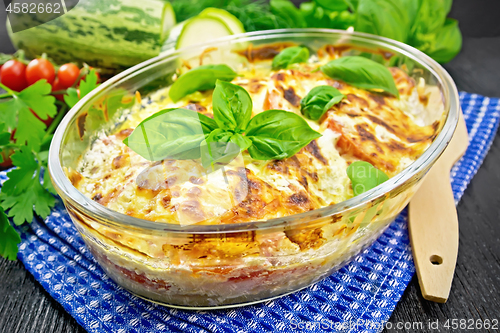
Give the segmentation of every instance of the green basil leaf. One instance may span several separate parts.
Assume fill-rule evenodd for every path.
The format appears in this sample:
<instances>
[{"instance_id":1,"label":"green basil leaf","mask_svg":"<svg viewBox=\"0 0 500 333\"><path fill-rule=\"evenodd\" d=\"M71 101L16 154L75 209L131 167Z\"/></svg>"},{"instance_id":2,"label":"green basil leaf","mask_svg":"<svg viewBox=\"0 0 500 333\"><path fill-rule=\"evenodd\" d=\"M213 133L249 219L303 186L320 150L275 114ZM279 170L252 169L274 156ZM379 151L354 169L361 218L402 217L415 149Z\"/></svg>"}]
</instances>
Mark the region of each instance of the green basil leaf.
<instances>
[{"instance_id":1,"label":"green basil leaf","mask_svg":"<svg viewBox=\"0 0 500 333\"><path fill-rule=\"evenodd\" d=\"M368 162L362 161L356 161L351 163L347 169L347 174L351 181L354 194L356 196L369 190L381 184L390 178L382 171L376 168Z\"/></svg>"},{"instance_id":2,"label":"green basil leaf","mask_svg":"<svg viewBox=\"0 0 500 333\"><path fill-rule=\"evenodd\" d=\"M233 133L220 128L218 128L214 130L206 137L206 143L213 142L228 142L233 134Z\"/></svg>"},{"instance_id":3,"label":"green basil leaf","mask_svg":"<svg viewBox=\"0 0 500 333\"><path fill-rule=\"evenodd\" d=\"M270 0L270 6L271 12L276 16L284 20L290 28L305 28L306 24L302 16L300 11L291 1L287 0Z\"/></svg>"},{"instance_id":4,"label":"green basil leaf","mask_svg":"<svg viewBox=\"0 0 500 333\"><path fill-rule=\"evenodd\" d=\"M452 0L419 0L419 6L415 20L411 29L411 36L410 41L411 45L418 44L419 39L424 35L435 33L438 30L445 24L447 14L451 11Z\"/></svg>"},{"instance_id":5,"label":"green basil leaf","mask_svg":"<svg viewBox=\"0 0 500 333\"><path fill-rule=\"evenodd\" d=\"M220 164L225 165L234 159L240 153L240 147L236 144L229 141L233 134L233 133L225 131L219 128L211 132L206 139L201 145L201 157L202 165L206 168L212 165L212 171L215 171L214 164Z\"/></svg>"},{"instance_id":6,"label":"green basil leaf","mask_svg":"<svg viewBox=\"0 0 500 333\"><path fill-rule=\"evenodd\" d=\"M143 120L131 134L130 136L123 141L127 146L144 158L151 161L159 161L167 158L180 159L195 159L200 157L200 145L204 140L206 135L216 128L215 122L210 118L191 110L183 109L165 109Z\"/></svg>"},{"instance_id":7,"label":"green basil leaf","mask_svg":"<svg viewBox=\"0 0 500 333\"><path fill-rule=\"evenodd\" d=\"M253 117L248 125L246 135L253 143L248 149L252 158L260 160L275 159L284 159L292 156L311 141L322 135L311 129L305 120L301 117L291 112L280 110L269 110L258 114Z\"/></svg>"},{"instance_id":8,"label":"green basil leaf","mask_svg":"<svg viewBox=\"0 0 500 333\"><path fill-rule=\"evenodd\" d=\"M239 132L243 132L246 128L251 117L252 111L252 101L250 96L244 88L230 83L218 80L213 94L213 109L214 119L220 128L232 130Z\"/></svg>"},{"instance_id":9,"label":"green basil leaf","mask_svg":"<svg viewBox=\"0 0 500 333\"><path fill-rule=\"evenodd\" d=\"M309 50L304 47L296 46L294 47L289 47L283 50L277 55L274 58L272 64L272 69L274 70L283 69L288 67L292 64L306 62L309 57Z\"/></svg>"},{"instance_id":10,"label":"green basil leaf","mask_svg":"<svg viewBox=\"0 0 500 333\"><path fill-rule=\"evenodd\" d=\"M221 64L223 65L203 65L193 69L180 76L172 85L170 88L169 93L170 98L175 102L188 95L197 91L209 90L214 88L217 80L230 81L234 79L237 75L229 66Z\"/></svg>"},{"instance_id":11,"label":"green basil leaf","mask_svg":"<svg viewBox=\"0 0 500 333\"><path fill-rule=\"evenodd\" d=\"M252 141L248 138L238 133L237 133L230 137L230 142L237 144L240 148L242 152L243 151L247 149L252 145Z\"/></svg>"},{"instance_id":12,"label":"green basil leaf","mask_svg":"<svg viewBox=\"0 0 500 333\"><path fill-rule=\"evenodd\" d=\"M311 89L307 95L302 99L300 103L301 107L301 113L306 117L312 120L318 120L334 105L340 102L345 96L341 93L336 88L326 85L318 86Z\"/></svg>"},{"instance_id":13,"label":"green basil leaf","mask_svg":"<svg viewBox=\"0 0 500 333\"><path fill-rule=\"evenodd\" d=\"M202 145L201 154L202 167L207 168L211 167L211 171L215 171L224 166L230 163L233 159L237 157L240 152L240 148L237 144L230 142L209 142L206 146Z\"/></svg>"},{"instance_id":14,"label":"green basil leaf","mask_svg":"<svg viewBox=\"0 0 500 333\"><path fill-rule=\"evenodd\" d=\"M382 90L395 96L399 97L399 93L397 89L393 78L388 68L372 60L359 56L346 56L331 61L321 67L321 71L326 75L334 79L338 79L359 88L370 90Z\"/></svg>"},{"instance_id":15,"label":"green basil leaf","mask_svg":"<svg viewBox=\"0 0 500 333\"><path fill-rule=\"evenodd\" d=\"M435 34L432 34L429 43L423 45L418 48L440 63L446 63L453 59L459 52L462 46L462 36L456 20L449 18L447 18L443 27L438 30Z\"/></svg>"},{"instance_id":16,"label":"green basil leaf","mask_svg":"<svg viewBox=\"0 0 500 333\"><path fill-rule=\"evenodd\" d=\"M347 9L348 5L346 1L342 0L314 0L315 3L319 6L332 11L343 11Z\"/></svg>"},{"instance_id":17,"label":"green basil leaf","mask_svg":"<svg viewBox=\"0 0 500 333\"><path fill-rule=\"evenodd\" d=\"M206 168L211 165L214 172L217 168L214 164L220 164L224 165L232 161L241 151L245 150L252 145L252 141L239 133L234 134L230 132L227 132L221 129L216 129L207 136L206 142L202 143L201 150L202 165Z\"/></svg>"},{"instance_id":18,"label":"green basil leaf","mask_svg":"<svg viewBox=\"0 0 500 333\"><path fill-rule=\"evenodd\" d=\"M280 140L269 137L261 137L255 136L253 137L249 137L252 142L252 146L248 147L248 151L253 159L260 160L270 160L274 159L279 160L287 158L292 156L298 152L303 147L307 145L311 141L294 141Z\"/></svg>"},{"instance_id":19,"label":"green basil leaf","mask_svg":"<svg viewBox=\"0 0 500 333\"><path fill-rule=\"evenodd\" d=\"M394 39L403 42L407 42L418 7L418 0L360 0L357 8L356 17L355 30L369 33Z\"/></svg>"}]
</instances>

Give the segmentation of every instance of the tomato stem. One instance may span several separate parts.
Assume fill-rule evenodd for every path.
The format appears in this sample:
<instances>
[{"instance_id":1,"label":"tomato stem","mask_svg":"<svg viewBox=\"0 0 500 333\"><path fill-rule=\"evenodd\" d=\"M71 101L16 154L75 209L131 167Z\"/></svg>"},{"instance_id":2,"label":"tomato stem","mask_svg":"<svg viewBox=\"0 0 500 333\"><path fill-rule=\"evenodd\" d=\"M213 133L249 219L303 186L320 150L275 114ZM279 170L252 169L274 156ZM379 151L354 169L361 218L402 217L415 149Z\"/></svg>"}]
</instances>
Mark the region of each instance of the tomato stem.
<instances>
[{"instance_id":1,"label":"tomato stem","mask_svg":"<svg viewBox=\"0 0 500 333\"><path fill-rule=\"evenodd\" d=\"M20 49L21 50L16 51L13 56L13 59L15 59L25 64L26 65L30 62L27 60L26 59L24 50Z\"/></svg>"}]
</instances>

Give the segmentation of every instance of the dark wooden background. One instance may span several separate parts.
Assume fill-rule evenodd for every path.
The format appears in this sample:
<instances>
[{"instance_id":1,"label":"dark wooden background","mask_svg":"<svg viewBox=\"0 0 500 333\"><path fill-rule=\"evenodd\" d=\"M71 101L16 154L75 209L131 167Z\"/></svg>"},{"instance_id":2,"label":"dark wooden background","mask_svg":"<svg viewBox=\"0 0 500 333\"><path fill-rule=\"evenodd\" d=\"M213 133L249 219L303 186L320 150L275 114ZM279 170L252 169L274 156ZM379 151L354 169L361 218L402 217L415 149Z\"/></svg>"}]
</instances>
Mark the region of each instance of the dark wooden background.
<instances>
[{"instance_id":1,"label":"dark wooden background","mask_svg":"<svg viewBox=\"0 0 500 333\"><path fill-rule=\"evenodd\" d=\"M426 322L440 320L440 330L428 330L425 324L423 332L450 332L442 326L447 319L462 319L471 320L500 319L500 135L497 134L493 145L481 168L466 191L458 207L460 226L460 238L458 260L450 298L446 304L436 304L422 299L416 276L411 282L391 317L390 322ZM462 52L451 62L445 66L454 79L459 89L492 97L500 97L500 0L455 0L450 16L459 20L464 39ZM86 332L83 328L62 308L24 268L20 261L12 262L0 258L0 333L35 332L59 333L64 332ZM0 52L12 52L13 49L5 32L5 18L3 3L0 4ZM396 329L386 329L385 332L414 332L414 330ZM481 329L475 331L480 332L495 331Z\"/></svg>"}]
</instances>

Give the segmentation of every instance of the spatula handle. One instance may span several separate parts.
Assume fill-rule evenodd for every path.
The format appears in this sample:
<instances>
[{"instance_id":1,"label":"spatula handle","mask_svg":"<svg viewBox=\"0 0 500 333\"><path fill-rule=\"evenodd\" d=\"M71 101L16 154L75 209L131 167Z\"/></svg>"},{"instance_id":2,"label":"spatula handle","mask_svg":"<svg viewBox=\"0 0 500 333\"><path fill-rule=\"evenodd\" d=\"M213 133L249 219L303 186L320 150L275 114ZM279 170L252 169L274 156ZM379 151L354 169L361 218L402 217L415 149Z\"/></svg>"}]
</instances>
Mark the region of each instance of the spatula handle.
<instances>
[{"instance_id":1,"label":"spatula handle","mask_svg":"<svg viewBox=\"0 0 500 333\"><path fill-rule=\"evenodd\" d=\"M458 242L459 236L458 219L450 179L449 162L439 159L425 177L420 188L411 200L409 207L409 227L413 256L423 297L428 300L443 303L447 301L449 295L454 274L458 251Z\"/></svg>"}]
</instances>

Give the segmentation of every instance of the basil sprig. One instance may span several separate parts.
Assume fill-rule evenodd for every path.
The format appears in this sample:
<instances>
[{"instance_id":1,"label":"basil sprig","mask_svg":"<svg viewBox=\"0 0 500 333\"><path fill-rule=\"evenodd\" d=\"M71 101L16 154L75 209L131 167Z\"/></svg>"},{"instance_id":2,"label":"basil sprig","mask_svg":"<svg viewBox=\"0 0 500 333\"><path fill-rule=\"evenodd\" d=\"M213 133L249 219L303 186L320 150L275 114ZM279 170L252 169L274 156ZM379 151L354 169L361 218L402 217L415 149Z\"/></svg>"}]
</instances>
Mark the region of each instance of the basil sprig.
<instances>
[{"instance_id":1,"label":"basil sprig","mask_svg":"<svg viewBox=\"0 0 500 333\"><path fill-rule=\"evenodd\" d=\"M347 174L351 181L354 194L354 196L361 194L377 186L388 180L389 178L384 172L376 168L371 164L367 162L363 161L356 161L351 163L347 169Z\"/></svg>"},{"instance_id":2,"label":"basil sprig","mask_svg":"<svg viewBox=\"0 0 500 333\"><path fill-rule=\"evenodd\" d=\"M203 65L193 69L180 76L172 85L169 91L169 95L172 101L176 102L186 96L197 91L209 90L214 88L217 80L228 81L232 81L237 75L229 66L221 64L217 65Z\"/></svg>"},{"instance_id":3,"label":"basil sprig","mask_svg":"<svg viewBox=\"0 0 500 333\"><path fill-rule=\"evenodd\" d=\"M247 149L251 157L258 160L283 159L292 156L312 140L322 136L310 128L306 121L301 117L291 112L279 110L267 110L251 118L251 112L253 105L252 100L244 88L227 82L217 81L213 96L214 119L219 126L214 135L209 134L209 145L213 142L228 142L236 144L243 150Z\"/></svg>"},{"instance_id":4,"label":"basil sprig","mask_svg":"<svg viewBox=\"0 0 500 333\"><path fill-rule=\"evenodd\" d=\"M272 69L275 70L288 68L291 65L297 63L302 63L307 61L309 57L309 50L305 47L296 46L294 47L289 47L283 50L277 55L274 58L272 64Z\"/></svg>"},{"instance_id":5,"label":"basil sprig","mask_svg":"<svg viewBox=\"0 0 500 333\"><path fill-rule=\"evenodd\" d=\"M213 94L213 100L214 120L208 117L191 110L183 109L169 109L161 111L141 122L124 143L141 156L151 161L156 161L168 158L173 159L195 159L200 158L204 166L213 165L219 163L228 163L242 151L247 149L251 157L259 160L282 159L291 157L311 141L322 135L311 129L305 120L298 115L291 112L280 110L268 110L261 113L252 118L252 100L244 88L230 83L217 80Z\"/></svg>"},{"instance_id":6,"label":"basil sprig","mask_svg":"<svg viewBox=\"0 0 500 333\"><path fill-rule=\"evenodd\" d=\"M327 85L323 85L312 88L309 92L300 102L301 109L301 113L306 117L312 120L318 120L334 105L338 103L345 97L340 91L335 88Z\"/></svg>"},{"instance_id":7,"label":"basil sprig","mask_svg":"<svg viewBox=\"0 0 500 333\"><path fill-rule=\"evenodd\" d=\"M393 95L399 97L399 93L389 69L382 65L372 60L359 56L345 56L331 61L320 67L321 71L326 75L334 79L338 79L356 87L369 90L381 90Z\"/></svg>"}]
</instances>

